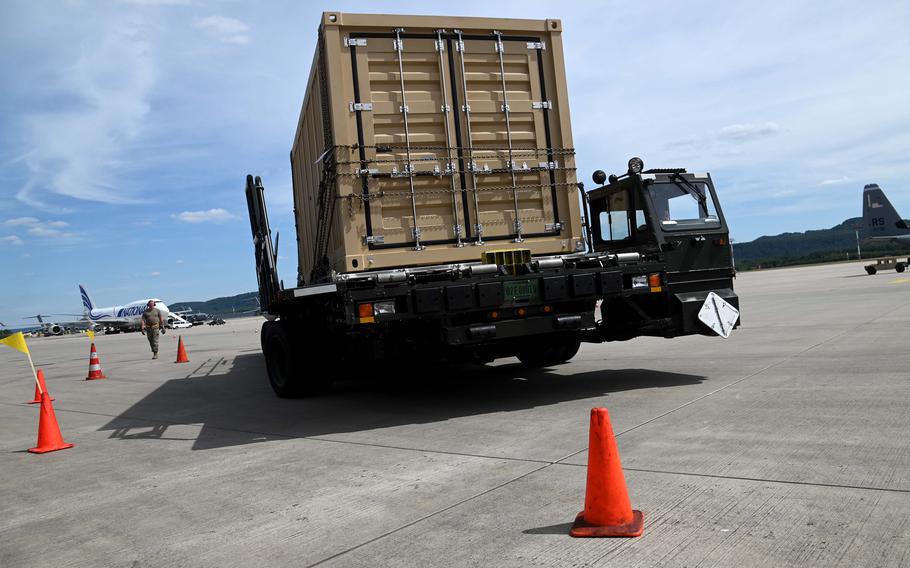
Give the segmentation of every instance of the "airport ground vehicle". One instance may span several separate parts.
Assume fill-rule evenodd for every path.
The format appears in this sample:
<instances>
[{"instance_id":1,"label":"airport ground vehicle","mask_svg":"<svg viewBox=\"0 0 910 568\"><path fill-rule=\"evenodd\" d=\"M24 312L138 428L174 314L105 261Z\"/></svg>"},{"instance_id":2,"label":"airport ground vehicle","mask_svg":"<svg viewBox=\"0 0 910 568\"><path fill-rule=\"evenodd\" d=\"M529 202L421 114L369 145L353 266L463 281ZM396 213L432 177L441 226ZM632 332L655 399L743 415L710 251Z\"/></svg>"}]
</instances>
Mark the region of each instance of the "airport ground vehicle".
<instances>
[{"instance_id":1,"label":"airport ground vehicle","mask_svg":"<svg viewBox=\"0 0 910 568\"><path fill-rule=\"evenodd\" d=\"M559 21L384 16L326 13L291 155L294 191L298 264L297 286L286 290L279 279L261 179L248 176L246 186L262 310L268 316L260 334L270 381L279 397L303 396L323 391L338 374L338 362L441 360L485 361L514 355L529 366L548 366L571 360L582 342L625 340L640 336L714 335L698 317L706 305L738 307L728 230L710 176L678 169L642 171L642 162L634 158L623 176L594 175L599 187L586 194L576 179ZM595 321L595 305L600 299L602 319ZM734 319L721 328L725 336L736 323Z\"/></svg>"},{"instance_id":2,"label":"airport ground vehicle","mask_svg":"<svg viewBox=\"0 0 910 568\"><path fill-rule=\"evenodd\" d=\"M865 265L866 272L870 275L876 274L878 270L885 269L893 269L899 273L903 273L910 264L910 257L885 257L876 259L874 264Z\"/></svg>"}]
</instances>

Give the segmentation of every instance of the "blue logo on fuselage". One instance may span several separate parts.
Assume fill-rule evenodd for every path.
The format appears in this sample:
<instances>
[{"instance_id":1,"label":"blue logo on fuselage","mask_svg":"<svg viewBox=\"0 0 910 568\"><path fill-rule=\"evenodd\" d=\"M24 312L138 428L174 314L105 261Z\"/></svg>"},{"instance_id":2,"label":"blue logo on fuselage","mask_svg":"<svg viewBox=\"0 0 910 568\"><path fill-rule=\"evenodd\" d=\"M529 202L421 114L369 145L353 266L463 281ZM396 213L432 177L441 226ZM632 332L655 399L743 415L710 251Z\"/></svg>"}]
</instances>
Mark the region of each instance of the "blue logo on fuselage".
<instances>
[{"instance_id":1,"label":"blue logo on fuselage","mask_svg":"<svg viewBox=\"0 0 910 568\"><path fill-rule=\"evenodd\" d=\"M142 314L145 309L145 306L136 305L138 306L132 306L120 309L117 314L117 317L132 317L137 316Z\"/></svg>"}]
</instances>

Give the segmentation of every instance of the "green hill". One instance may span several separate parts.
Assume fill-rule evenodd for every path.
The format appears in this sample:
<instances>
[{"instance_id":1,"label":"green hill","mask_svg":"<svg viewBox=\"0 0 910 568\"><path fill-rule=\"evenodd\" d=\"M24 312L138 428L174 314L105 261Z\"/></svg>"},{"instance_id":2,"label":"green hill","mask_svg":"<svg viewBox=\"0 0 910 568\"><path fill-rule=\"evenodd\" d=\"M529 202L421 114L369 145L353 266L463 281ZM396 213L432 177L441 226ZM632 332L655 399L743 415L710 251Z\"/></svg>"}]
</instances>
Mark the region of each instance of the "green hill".
<instances>
[{"instance_id":1,"label":"green hill","mask_svg":"<svg viewBox=\"0 0 910 568\"><path fill-rule=\"evenodd\" d=\"M233 296L216 298L205 301L190 301L169 303L169 308L173 310L181 310L190 309L196 312L203 312L213 315L225 316L238 315L245 312L248 313L259 308L258 299L258 292L248 292Z\"/></svg>"},{"instance_id":2,"label":"green hill","mask_svg":"<svg viewBox=\"0 0 910 568\"><path fill-rule=\"evenodd\" d=\"M741 243L734 243L734 253L738 270L747 270L760 267L770 267L856 259L856 238L854 227L860 223L861 218L851 218L829 229L811 230L803 232L793 232L770 236L763 236L749 242ZM899 245L892 243L878 243L860 246L864 258L903 254L910 254L910 245Z\"/></svg>"}]
</instances>

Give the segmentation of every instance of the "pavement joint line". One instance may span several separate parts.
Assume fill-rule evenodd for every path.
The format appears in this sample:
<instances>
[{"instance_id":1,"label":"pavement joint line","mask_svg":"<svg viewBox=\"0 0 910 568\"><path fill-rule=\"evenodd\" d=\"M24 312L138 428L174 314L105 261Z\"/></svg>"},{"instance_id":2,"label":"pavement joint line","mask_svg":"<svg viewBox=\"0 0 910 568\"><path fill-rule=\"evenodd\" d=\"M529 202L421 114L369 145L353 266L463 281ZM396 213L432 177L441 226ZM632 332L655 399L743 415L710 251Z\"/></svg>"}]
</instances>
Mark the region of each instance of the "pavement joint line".
<instances>
[{"instance_id":1,"label":"pavement joint line","mask_svg":"<svg viewBox=\"0 0 910 568\"><path fill-rule=\"evenodd\" d=\"M404 524L396 528L339 552L308 565L304 568L311 568L325 563L378 541L433 517L453 509L463 504L488 494L529 476L553 465L551 462L546 464L480 492L465 498L457 502Z\"/></svg>"},{"instance_id":2,"label":"pavement joint line","mask_svg":"<svg viewBox=\"0 0 910 568\"><path fill-rule=\"evenodd\" d=\"M714 474L660 470L637 468L629 468L623 467L624 471L674 475L719 479L723 479L769 483L844 489L862 490L903 494L910 494L910 489L906 489L851 485L831 483L802 481L774 479L748 477L744 476L730 476ZM567 465L583 467L582 464L556 464L559 465Z\"/></svg>"}]
</instances>

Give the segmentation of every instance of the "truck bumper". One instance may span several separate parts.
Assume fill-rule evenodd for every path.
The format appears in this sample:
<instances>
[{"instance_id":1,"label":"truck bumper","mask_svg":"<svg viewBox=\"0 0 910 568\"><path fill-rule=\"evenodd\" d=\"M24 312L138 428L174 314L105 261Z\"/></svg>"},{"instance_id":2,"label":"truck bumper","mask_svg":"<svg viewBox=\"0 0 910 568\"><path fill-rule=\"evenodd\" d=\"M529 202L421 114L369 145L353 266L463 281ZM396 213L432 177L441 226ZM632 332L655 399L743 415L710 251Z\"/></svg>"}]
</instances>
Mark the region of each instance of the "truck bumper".
<instances>
[{"instance_id":1,"label":"truck bumper","mask_svg":"<svg viewBox=\"0 0 910 568\"><path fill-rule=\"evenodd\" d=\"M456 346L494 342L500 340L507 340L521 337L560 332L578 331L594 327L594 316L592 312L574 314L558 314L501 321L497 321L444 328L444 337L447 345Z\"/></svg>"}]
</instances>

